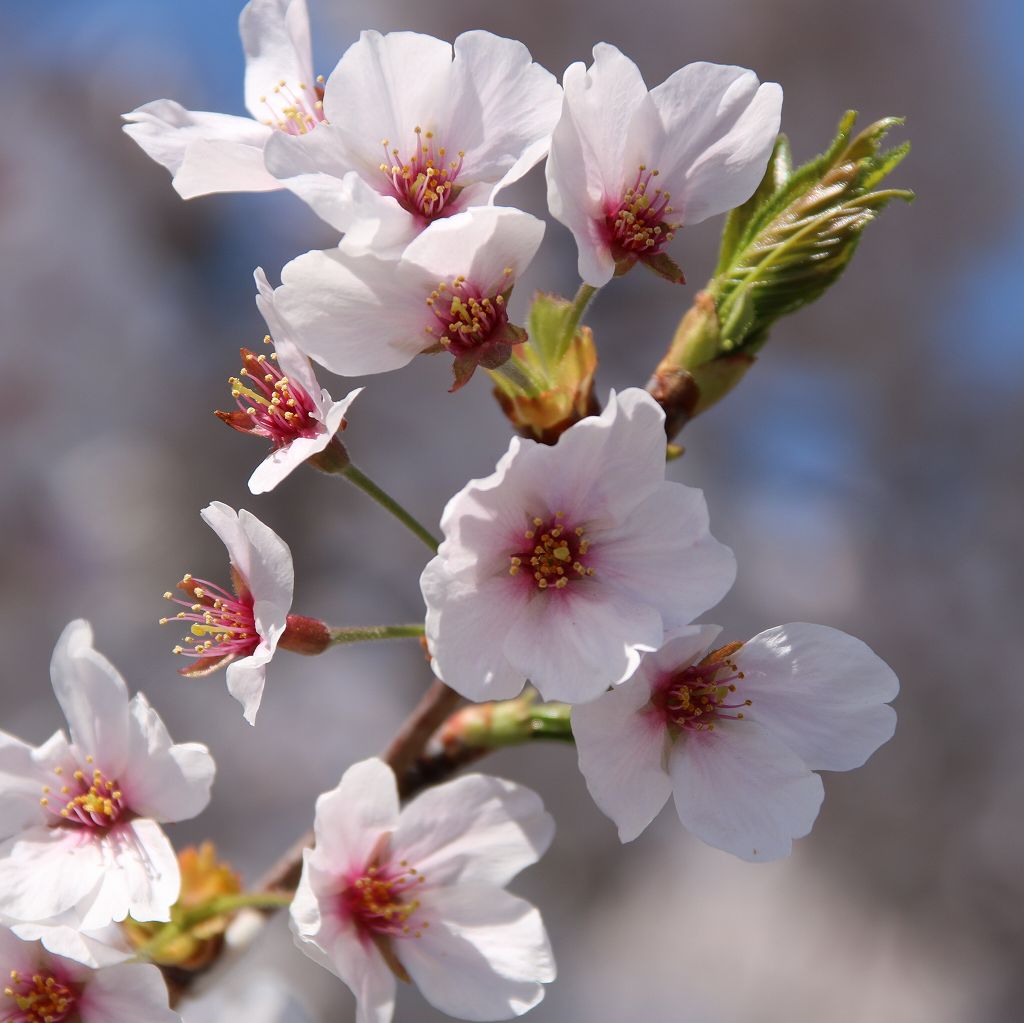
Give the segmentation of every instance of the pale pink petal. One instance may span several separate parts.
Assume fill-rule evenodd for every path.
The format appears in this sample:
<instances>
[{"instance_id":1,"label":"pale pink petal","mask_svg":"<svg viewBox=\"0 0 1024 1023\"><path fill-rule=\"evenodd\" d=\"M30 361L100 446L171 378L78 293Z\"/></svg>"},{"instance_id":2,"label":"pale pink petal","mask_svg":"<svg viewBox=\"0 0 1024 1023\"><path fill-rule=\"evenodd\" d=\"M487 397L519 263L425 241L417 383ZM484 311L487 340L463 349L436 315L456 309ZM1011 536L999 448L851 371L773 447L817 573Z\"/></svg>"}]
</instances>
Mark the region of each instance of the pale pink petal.
<instances>
[{"instance_id":1,"label":"pale pink petal","mask_svg":"<svg viewBox=\"0 0 1024 1023\"><path fill-rule=\"evenodd\" d=\"M539 911L528 903L496 886L461 884L455 887L425 890L421 898L423 916L431 923L418 937L395 941L394 950L425 998L438 1009L457 1018L474 1021L504 1020L521 1015L542 1001L545 984L555 979L555 964Z\"/></svg>"},{"instance_id":2,"label":"pale pink petal","mask_svg":"<svg viewBox=\"0 0 1024 1023\"><path fill-rule=\"evenodd\" d=\"M653 604L661 611L666 629L674 629L686 624L718 603L731 588L736 576L736 561L731 549L718 542L710 533L707 505L702 490L664 481L619 527L606 533L592 532L595 555L591 562L601 583L613 586L632 599Z\"/></svg>"},{"instance_id":3,"label":"pale pink petal","mask_svg":"<svg viewBox=\"0 0 1024 1023\"><path fill-rule=\"evenodd\" d=\"M895 733L896 713L888 704L899 692L899 683L892 669L861 641L835 629L803 623L793 623L763 632L743 645L734 658L746 678L737 684L743 697L753 700L747 716L760 723L805 761L812 770L849 770L860 766Z\"/></svg>"},{"instance_id":4,"label":"pale pink petal","mask_svg":"<svg viewBox=\"0 0 1024 1023\"><path fill-rule=\"evenodd\" d=\"M102 882L82 911L81 927L85 930L93 930L124 919L129 914L138 921L169 921L171 908L180 893L180 871L175 851L158 823L146 819L134 819L129 824L112 828L96 845L102 857Z\"/></svg>"},{"instance_id":5,"label":"pale pink petal","mask_svg":"<svg viewBox=\"0 0 1024 1023\"><path fill-rule=\"evenodd\" d=\"M775 83L758 84L757 75L744 68L700 62L683 67L650 93L660 115L665 135L659 152L649 158L661 173L664 188L671 192L673 208L684 225L691 225L740 205L752 194L762 177L779 130L783 90Z\"/></svg>"},{"instance_id":6,"label":"pale pink petal","mask_svg":"<svg viewBox=\"0 0 1024 1023\"><path fill-rule=\"evenodd\" d=\"M469 883L481 883L504 886L524 868L536 862L549 846L554 834L554 820L545 811L540 797L528 788L490 776L472 774L425 791L404 808L391 842L392 859L409 861L425 878L430 887Z\"/></svg>"},{"instance_id":7,"label":"pale pink petal","mask_svg":"<svg viewBox=\"0 0 1024 1023\"><path fill-rule=\"evenodd\" d=\"M453 71L455 97L451 122L458 127L458 137L452 140L465 154L461 173L469 180L495 182L491 195L520 178L546 154L552 130L560 113L562 93L553 75L533 61L528 49L520 42L477 30L461 34L455 41Z\"/></svg>"},{"instance_id":8,"label":"pale pink petal","mask_svg":"<svg viewBox=\"0 0 1024 1023\"><path fill-rule=\"evenodd\" d=\"M163 722L141 692L133 698L130 705L130 723L129 768L121 782L121 788L132 811L140 816L164 822L187 820L198 815L208 805L215 768L213 759L205 746L194 743L173 745Z\"/></svg>"},{"instance_id":9,"label":"pale pink petal","mask_svg":"<svg viewBox=\"0 0 1024 1023\"><path fill-rule=\"evenodd\" d=\"M5 979L13 971L30 975L36 968L38 961L38 948L31 943L32 939L23 939L6 926L0 925L0 969Z\"/></svg>"},{"instance_id":10,"label":"pale pink petal","mask_svg":"<svg viewBox=\"0 0 1024 1023\"><path fill-rule=\"evenodd\" d=\"M824 795L821 781L789 748L752 720L733 721L717 720L713 731L681 734L668 757L676 808L683 826L707 843L750 861L767 861L789 855L793 839L809 834Z\"/></svg>"},{"instance_id":11,"label":"pale pink petal","mask_svg":"<svg viewBox=\"0 0 1024 1023\"><path fill-rule=\"evenodd\" d=\"M338 786L317 798L315 820L316 843L313 861L319 867L328 866L341 875L351 868L364 869L382 834L390 832L397 826L399 809L397 787L392 770L378 758L371 758L355 764L346 770Z\"/></svg>"},{"instance_id":12,"label":"pale pink petal","mask_svg":"<svg viewBox=\"0 0 1024 1023\"><path fill-rule=\"evenodd\" d=\"M273 654L262 644L251 656L231 662L226 669L226 683L230 694L242 705L244 718L250 725L254 725L261 702L266 680L266 666ZM277 638L283 633L283 628Z\"/></svg>"},{"instance_id":13,"label":"pale pink petal","mask_svg":"<svg viewBox=\"0 0 1024 1023\"><path fill-rule=\"evenodd\" d=\"M263 96L272 96L283 80L286 88L294 91L304 84L306 91L293 93L299 98L310 98L310 103L315 102L309 19L305 0L251 0L240 13L239 29L246 57L245 84L245 99L247 108L256 120L261 121L271 115Z\"/></svg>"},{"instance_id":14,"label":"pale pink petal","mask_svg":"<svg viewBox=\"0 0 1024 1023\"><path fill-rule=\"evenodd\" d=\"M185 198L221 191L265 191L283 187L263 166L263 148L273 132L268 127L248 118L210 112L189 111L174 101L162 99L148 103L125 115L124 131L154 160L171 172L175 189Z\"/></svg>"},{"instance_id":15,"label":"pale pink petal","mask_svg":"<svg viewBox=\"0 0 1024 1023\"><path fill-rule=\"evenodd\" d=\"M130 946L122 928L115 924L87 933L70 924L20 923L12 926L11 930L22 940L28 942L39 941L45 949L53 955L72 960L94 970L125 962L136 957L136 950ZM4 960L0 949L0 963Z\"/></svg>"},{"instance_id":16,"label":"pale pink petal","mask_svg":"<svg viewBox=\"0 0 1024 1023\"><path fill-rule=\"evenodd\" d=\"M258 267L254 272L254 278L257 288L256 304L265 321L276 351L278 365L284 375L315 397L320 389L312 368L307 357L299 350L292 339L292 331L276 308L274 297L274 289L262 268Z\"/></svg>"},{"instance_id":17,"label":"pale pink petal","mask_svg":"<svg viewBox=\"0 0 1024 1023\"><path fill-rule=\"evenodd\" d=\"M489 295L498 294L508 290L532 260L540 245L545 227L542 221L520 210L500 207L476 207L437 222L411 242L404 252L404 260L421 268L435 283L462 274Z\"/></svg>"},{"instance_id":18,"label":"pale pink petal","mask_svg":"<svg viewBox=\"0 0 1024 1023\"><path fill-rule=\"evenodd\" d=\"M664 721L644 707L650 699L650 688L641 670L629 680L590 703L572 708L572 727L579 758L579 765L595 803L617 826L621 842L633 841L652 822L670 797L672 788L667 769L668 734Z\"/></svg>"},{"instance_id":19,"label":"pale pink petal","mask_svg":"<svg viewBox=\"0 0 1024 1023\"><path fill-rule=\"evenodd\" d=\"M89 976L77 1008L81 1023L181 1023L181 1016L169 1008L167 986L159 968L150 964L136 963L116 965L97 971Z\"/></svg>"},{"instance_id":20,"label":"pale pink petal","mask_svg":"<svg viewBox=\"0 0 1024 1023\"><path fill-rule=\"evenodd\" d=\"M252 551L249 568L245 578L256 604L255 608L257 629L261 636L268 637L271 630L282 627L292 604L294 584L294 570L289 546L271 529L247 510L241 509L238 514L239 524ZM265 615L260 614L260 604L267 605Z\"/></svg>"},{"instance_id":21,"label":"pale pink petal","mask_svg":"<svg viewBox=\"0 0 1024 1023\"><path fill-rule=\"evenodd\" d=\"M660 649L645 656L642 663L641 672L647 680L649 690L654 687L666 675L671 675L701 659L722 631L719 625L687 625L669 631L663 644Z\"/></svg>"},{"instance_id":22,"label":"pale pink petal","mask_svg":"<svg viewBox=\"0 0 1024 1023\"><path fill-rule=\"evenodd\" d=\"M58 641L51 659L51 678L54 691L68 722L72 741L82 756L92 755L108 776L116 776L123 771L128 757L129 729L128 693L123 679L110 662L92 647L92 629L85 620L75 620L67 626Z\"/></svg>"},{"instance_id":23,"label":"pale pink petal","mask_svg":"<svg viewBox=\"0 0 1024 1023\"><path fill-rule=\"evenodd\" d=\"M0 845L0 915L20 921L47 921L82 904L97 890L104 877L105 861L99 836L84 829L40 827L24 832ZM96 926L102 926L110 922L111 917Z\"/></svg>"},{"instance_id":24,"label":"pale pink petal","mask_svg":"<svg viewBox=\"0 0 1024 1023\"><path fill-rule=\"evenodd\" d=\"M614 274L614 264L603 223L607 204L617 204L623 190L627 167L632 174L644 157L628 144L633 135L633 122L647 98L647 90L637 66L614 47L603 42L594 48L594 62L589 70L580 62L567 68L563 81L565 95L561 115L553 133L547 166L548 202L552 215L572 231L579 249L579 273L585 282L597 288L606 284Z\"/></svg>"},{"instance_id":25,"label":"pale pink petal","mask_svg":"<svg viewBox=\"0 0 1024 1023\"><path fill-rule=\"evenodd\" d=\"M295 332L295 341L306 354L333 372L351 376L389 371L404 366L435 340L425 331L430 313L424 302L439 281L415 266L402 267L397 261L371 255L351 256L336 250L329 252L313 251L291 261L282 271L283 284L275 293L275 304Z\"/></svg>"},{"instance_id":26,"label":"pale pink petal","mask_svg":"<svg viewBox=\"0 0 1024 1023\"><path fill-rule=\"evenodd\" d=\"M478 586L472 578L450 575L442 557L432 560L424 570L419 583L428 607L425 628L435 672L451 687L470 700L510 699L518 695L526 681L526 675L510 662L495 639L525 610L525 605L510 598L507 576L490 580Z\"/></svg>"},{"instance_id":27,"label":"pale pink petal","mask_svg":"<svg viewBox=\"0 0 1024 1023\"><path fill-rule=\"evenodd\" d=\"M597 698L608 686L620 683L636 671L642 652L656 649L663 639L662 617L652 604L631 599L590 580L584 580L560 590L537 591L523 613L508 624L502 649L505 657L529 679L546 700L561 700L571 703L584 703Z\"/></svg>"},{"instance_id":28,"label":"pale pink petal","mask_svg":"<svg viewBox=\"0 0 1024 1023\"><path fill-rule=\"evenodd\" d=\"M35 760L32 747L6 732L0 731L0 799L4 808L0 818L0 839L15 835L33 824L42 822L44 815L40 805L43 785L49 783L52 776ZM61 743L66 752L66 740L60 732L49 741Z\"/></svg>"}]
</instances>

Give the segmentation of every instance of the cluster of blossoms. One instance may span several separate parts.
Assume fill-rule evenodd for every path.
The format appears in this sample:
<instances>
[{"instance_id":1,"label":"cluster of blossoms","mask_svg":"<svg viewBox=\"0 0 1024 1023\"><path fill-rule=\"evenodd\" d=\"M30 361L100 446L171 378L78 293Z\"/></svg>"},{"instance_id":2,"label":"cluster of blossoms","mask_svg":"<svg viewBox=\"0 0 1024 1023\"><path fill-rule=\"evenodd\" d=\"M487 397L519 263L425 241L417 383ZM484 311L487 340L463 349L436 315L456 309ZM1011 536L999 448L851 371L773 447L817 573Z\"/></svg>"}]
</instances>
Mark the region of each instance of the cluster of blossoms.
<instances>
[{"instance_id":1,"label":"cluster of blossoms","mask_svg":"<svg viewBox=\"0 0 1024 1023\"><path fill-rule=\"evenodd\" d=\"M157 714L94 648L87 623L68 625L52 658L53 687L70 726L36 749L0 732L0 962L9 978L0 997L2 1023L175 1020L156 966L207 963L237 908L288 903L297 944L356 993L359 1023L390 1021L398 980L413 982L434 1006L464 1020L505 1020L533 1008L556 972L539 910L504 889L552 843L554 823L533 791L480 773L435 785L408 802L410 768L459 699L490 705L489 726L536 703L575 745L591 795L626 843L641 834L672 795L683 826L706 842L750 861L780 858L813 827L824 793L817 771L855 769L894 733L896 676L864 643L828 627L795 623L717 646L718 626L693 624L729 592L737 571L732 551L713 537L703 492L666 478L666 413L648 390L612 391L602 411L593 393L594 339L579 320L593 292L641 263L676 284L684 277L667 248L683 228L746 203L765 176L780 124L781 88L740 67L692 63L649 91L635 63L606 43L556 81L520 43L475 30L449 43L420 34L363 32L326 79L314 77L305 0L252 0L241 13L247 118L197 111L160 99L127 114L126 132L171 174L180 195L288 188L342 235L335 249L305 253L284 266L278 288L256 269L257 305L267 325L266 351L243 350L224 423L269 442L270 452L248 481L254 496L275 488L304 462L357 484L414 531L432 551L419 580L426 611L422 625L335 628L291 611L295 576L288 544L253 514L213 501L201 514L227 547L229 569L210 580L187 574L164 596L180 608L161 621L182 627L183 675L205 675L226 667L226 686L254 725L270 663L279 650L318 655L337 643L403 636L423 638L444 712L406 753L357 763L316 803L314 831L289 892L241 893L231 872L194 853L183 870L160 825L196 816L208 802L214 763L204 746L173 744ZM348 377L401 369L424 353L450 354L456 391L484 371L539 417L524 422L490 476L470 481L443 510L440 543L353 464L339 437L360 387L336 402L318 383L311 362ZM511 320L510 295L543 241L544 221L495 202L500 192L546 158L549 212L575 236L582 287L574 303L539 295L525 327Z\"/></svg>"}]
</instances>

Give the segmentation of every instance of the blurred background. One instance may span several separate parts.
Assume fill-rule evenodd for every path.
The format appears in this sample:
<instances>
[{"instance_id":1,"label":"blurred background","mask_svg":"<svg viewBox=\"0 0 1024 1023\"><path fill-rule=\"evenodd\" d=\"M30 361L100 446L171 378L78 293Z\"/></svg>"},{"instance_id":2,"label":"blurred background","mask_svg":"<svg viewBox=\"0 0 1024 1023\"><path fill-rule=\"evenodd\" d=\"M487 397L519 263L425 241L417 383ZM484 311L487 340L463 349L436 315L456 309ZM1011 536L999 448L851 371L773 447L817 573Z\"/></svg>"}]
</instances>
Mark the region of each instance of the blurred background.
<instances>
[{"instance_id":1,"label":"blurred background","mask_svg":"<svg viewBox=\"0 0 1024 1023\"><path fill-rule=\"evenodd\" d=\"M716 535L738 553L738 585L710 617L738 639L787 620L821 621L864 638L902 678L897 737L858 772L826 776L827 799L815 829L783 863L749 866L692 840L669 812L627 848L589 799L569 748L504 752L486 767L540 789L560 824L552 852L513 887L544 908L561 973L532 1019L538 1023L635 1019L653 1023L898 1023L1020 1020L1024 999L1024 876L1021 498L1024 493L1024 291L1017 282L1024 230L1020 189L1024 11L1017 0L864 0L857 4L788 0L527 1L489 6L463 0L311 0L317 68L326 75L362 27L414 29L449 38L473 26L520 38L556 74L606 39L638 61L650 86L693 59L742 64L785 86L784 126L801 161L824 148L843 109L905 116L914 151L892 181L918 191L913 207L894 206L869 230L849 272L823 301L782 323L739 391L684 432L687 455L669 469L673 478L705 488ZM353 761L380 750L430 679L416 644L367 645L308 660L286 655L275 661L257 727L248 728L221 678L181 679L161 595L184 571L224 578L224 552L198 513L211 498L252 509L290 542L297 567L296 609L344 625L418 619L421 546L344 482L304 470L270 496L252 498L245 481L264 450L216 422L210 410L230 407L227 377L238 370L237 348L263 338L250 275L337 238L289 194L178 199L166 174L121 133L119 115L155 97L175 98L190 108L242 113L242 58L232 0L2 0L0 79L7 127L0 136L0 376L3 398L0 614L4 729L38 743L62 723L47 680L50 649L68 619L88 616L100 647L156 705L176 738L209 743L220 766L211 807L201 819L171 829L176 844L208 837L253 880L311 823L312 802ZM354 410L346 440L358 463L428 523L468 478L490 473L509 436L483 378L448 396L448 359L426 360L374 379ZM607 288L590 313L602 356L600 389L643 383L714 260L721 219L684 232L673 248L691 284L675 289L641 270ZM315 1023L353 1018L347 989L293 949L281 922L267 934L251 975L282 979ZM514 309L539 285L571 294L576 284L572 237L554 223ZM543 215L543 176L539 168L502 199ZM398 1021L441 1019L413 990L402 990ZM239 1019L244 994L208 1018Z\"/></svg>"}]
</instances>

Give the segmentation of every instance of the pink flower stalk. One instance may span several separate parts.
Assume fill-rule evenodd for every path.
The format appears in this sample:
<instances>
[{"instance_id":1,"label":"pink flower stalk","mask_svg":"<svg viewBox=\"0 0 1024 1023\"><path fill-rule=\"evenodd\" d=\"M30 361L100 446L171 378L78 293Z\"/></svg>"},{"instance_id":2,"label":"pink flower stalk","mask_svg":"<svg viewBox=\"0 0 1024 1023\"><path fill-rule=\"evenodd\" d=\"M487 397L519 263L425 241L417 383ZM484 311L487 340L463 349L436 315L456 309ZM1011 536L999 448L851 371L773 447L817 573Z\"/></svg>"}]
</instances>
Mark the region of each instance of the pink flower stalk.
<instances>
[{"instance_id":1,"label":"pink flower stalk","mask_svg":"<svg viewBox=\"0 0 1024 1023\"><path fill-rule=\"evenodd\" d=\"M337 788L316 800L315 847L305 850L302 876L290 913L299 948L340 977L357 996L357 1023L389 1023L393 1013L397 979L414 982L431 1005L458 1018L482 1021L505 1020L526 1012L543 999L544 985L554 979L555 968L539 911L504 888L525 867L537 861L553 839L554 823L536 794L520 785L481 775L468 775L426 791L400 811L395 775L381 760L371 759L348 768Z\"/></svg>"},{"instance_id":2,"label":"pink flower stalk","mask_svg":"<svg viewBox=\"0 0 1024 1023\"><path fill-rule=\"evenodd\" d=\"M181 1017L169 1008L167 988L159 969L151 964L120 964L94 970L74 961L48 952L37 944L21 940L8 929L0 926L0 969L4 978L0 983L0 1023L115 1023L120 1020L138 1023L181 1023Z\"/></svg>"},{"instance_id":3,"label":"pink flower stalk","mask_svg":"<svg viewBox=\"0 0 1024 1023\"><path fill-rule=\"evenodd\" d=\"M230 380L237 407L235 411L214 413L225 423L238 431L266 438L271 442L272 451L250 477L249 486L253 494L268 492L307 460L321 458L343 464L348 459L335 435L346 427L345 414L362 389L355 389L336 403L318 383L308 358L298 348L292 339L292 331L276 308L273 290L262 269L258 268L254 275L258 289L257 304L271 333L264 338L266 344L274 343L276 350L269 356L241 348L243 367L239 376Z\"/></svg>"},{"instance_id":4,"label":"pink flower stalk","mask_svg":"<svg viewBox=\"0 0 1024 1023\"><path fill-rule=\"evenodd\" d=\"M896 714L888 704L899 692L894 672L861 641L828 627L798 623L770 629L748 641L708 650L720 631L717 626L693 626L677 631L657 652L645 655L635 675L591 704L573 708L572 724L581 768L596 804L617 824L623 842L637 838L672 795L683 826L708 843L748 860L772 860L789 854L792 840L810 832L824 795L818 770L849 770L860 766L895 732Z\"/></svg>"},{"instance_id":5,"label":"pink flower stalk","mask_svg":"<svg viewBox=\"0 0 1024 1023\"><path fill-rule=\"evenodd\" d=\"M367 252L395 255L427 227L466 209L492 204L499 191L520 178L545 155L560 106L561 91L553 75L535 63L524 44L483 31L464 32L451 44L423 33L365 31L343 56L325 84L324 103L328 123L311 134L293 138L279 133L267 143L266 167L336 229L346 234L342 244L350 253Z\"/></svg>"},{"instance_id":6,"label":"pink flower stalk","mask_svg":"<svg viewBox=\"0 0 1024 1023\"><path fill-rule=\"evenodd\" d=\"M189 624L189 633L173 652L193 659L194 665L178 670L185 676L204 676L226 665L228 691L243 705L245 720L254 725L266 678L266 669L280 643L295 652L308 654L321 653L331 641L326 625L315 619L289 614L295 577L289 548L275 532L246 510L237 511L220 502L214 502L202 511L203 519L228 547L233 593L215 583L187 574L177 586L189 599L175 598L170 590L163 596L185 608L172 617L161 619L161 625L175 621Z\"/></svg>"},{"instance_id":7,"label":"pink flower stalk","mask_svg":"<svg viewBox=\"0 0 1024 1023\"><path fill-rule=\"evenodd\" d=\"M177 102L165 99L153 101L127 114L124 130L149 156L171 172L174 189L185 199L216 192L264 192L284 186L264 168L264 148L275 134L298 136L307 134L324 122L321 79L313 80L309 20L305 0L250 0L241 13L238 24L246 56L244 91L249 117L187 110Z\"/></svg>"},{"instance_id":8,"label":"pink flower stalk","mask_svg":"<svg viewBox=\"0 0 1024 1023\"><path fill-rule=\"evenodd\" d=\"M206 747L196 744L173 744L163 723L141 693L129 699L125 683L114 667L92 647L92 629L82 620L68 625L55 648L51 666L52 685L69 724L70 740L60 731L36 749L0 731L0 797L6 810L0 820L0 917L11 921L72 926L90 932L131 915L138 920L166 920L179 893L180 875L176 857L159 824L194 818L207 804L215 767ZM41 928L31 936L64 942L58 929Z\"/></svg>"},{"instance_id":9,"label":"pink flower stalk","mask_svg":"<svg viewBox=\"0 0 1024 1023\"><path fill-rule=\"evenodd\" d=\"M679 229L740 205L754 192L764 172L779 129L783 91L776 83L760 83L752 70L702 62L689 64L649 91L636 64L611 45L602 42L594 48L591 68L578 61L565 71L562 114L554 130L546 169L551 214L573 232L579 252L579 274L588 285L599 287L640 260L668 279L682 282L682 273L664 251Z\"/></svg>"}]
</instances>

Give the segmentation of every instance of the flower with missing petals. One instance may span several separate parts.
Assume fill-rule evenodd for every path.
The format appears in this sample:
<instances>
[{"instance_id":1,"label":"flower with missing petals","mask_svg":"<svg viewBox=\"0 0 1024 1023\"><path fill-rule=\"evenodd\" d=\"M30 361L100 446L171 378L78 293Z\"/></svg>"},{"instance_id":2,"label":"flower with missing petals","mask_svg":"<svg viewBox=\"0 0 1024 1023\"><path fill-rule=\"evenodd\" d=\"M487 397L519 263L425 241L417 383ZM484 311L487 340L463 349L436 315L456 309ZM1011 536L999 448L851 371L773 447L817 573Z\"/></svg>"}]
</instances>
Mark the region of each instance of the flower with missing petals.
<instances>
[{"instance_id":1,"label":"flower with missing petals","mask_svg":"<svg viewBox=\"0 0 1024 1023\"><path fill-rule=\"evenodd\" d=\"M305 850L302 876L291 910L293 931L302 950L341 978L357 996L357 1023L390 1023L393 1013L397 979L414 982L431 1005L452 1016L477 1021L505 1020L524 1013L543 999L543 985L555 978L555 968L541 917L534 907L504 889L523 868L537 861L550 844L555 825L536 794L521 786L485 775L468 775L426 791L400 811L395 775L381 760L369 759L348 769L337 788L316 800L315 847Z\"/></svg>"},{"instance_id":2,"label":"flower with missing petals","mask_svg":"<svg viewBox=\"0 0 1024 1023\"><path fill-rule=\"evenodd\" d=\"M334 456L335 463L344 464L346 456L339 443L332 444L336 433L345 428L345 414L362 389L352 390L342 401L334 402L328 392L320 387L308 359L291 340L290 331L275 308L274 293L262 269L258 268L254 275L258 289L257 304L271 333L264 340L267 345L273 341L276 350L269 357L241 348L243 367L239 376L230 380L238 408L231 412L215 412L221 420L236 430L269 439L272 451L250 477L249 488L254 495L270 491L296 468L311 458Z\"/></svg>"},{"instance_id":3,"label":"flower with missing petals","mask_svg":"<svg viewBox=\"0 0 1024 1023\"><path fill-rule=\"evenodd\" d=\"M649 92L637 66L612 45L602 43L595 47L593 66L575 63L565 71L563 111L553 133L547 168L549 206L553 216L572 231L579 250L579 273L585 282L598 288L640 260L671 280L682 281L682 274L664 251L680 227L695 224L746 202L761 180L780 126L782 91L776 83L759 84L755 73L744 68L706 63L688 64Z\"/></svg>"},{"instance_id":4,"label":"flower with missing petals","mask_svg":"<svg viewBox=\"0 0 1024 1023\"><path fill-rule=\"evenodd\" d=\"M736 577L732 551L711 537L703 492L665 479L664 412L644 390L629 389L611 397L603 414L576 422L552 447L515 437L491 477L472 481L447 503L441 524L446 538L420 578L427 609L426 635L436 673L461 694L476 701L512 698L529 679L546 698L584 703L633 674L642 652L659 648L667 630L682 626L720 601Z\"/></svg>"},{"instance_id":5,"label":"flower with missing petals","mask_svg":"<svg viewBox=\"0 0 1024 1023\"><path fill-rule=\"evenodd\" d=\"M175 598L169 590L164 596L185 608L172 617L161 619L161 624L180 621L189 624L189 634L174 652L194 659L193 665L179 670L185 676L202 676L227 665L226 681L230 693L242 704L246 721L253 725L265 685L267 665L290 629L289 648L301 653L320 653L330 643L327 628L317 620L289 614L295 578L290 550L283 540L271 529L246 510L237 511L220 502L213 502L202 511L202 517L228 549L233 592L206 580L186 575L177 586L189 599Z\"/></svg>"},{"instance_id":6,"label":"flower with missing petals","mask_svg":"<svg viewBox=\"0 0 1024 1023\"><path fill-rule=\"evenodd\" d=\"M894 733L896 714L888 704L899 692L894 672L862 642L833 628L797 623L770 629L748 641L708 650L720 631L717 626L693 626L676 633L657 653L646 655L634 677L588 706L573 708L572 723L582 771L597 805L617 824L622 842L637 838L672 795L683 826L707 843L750 861L773 860L789 854L792 840L810 832L824 794L818 770L846 771L860 766Z\"/></svg>"},{"instance_id":7,"label":"flower with missing petals","mask_svg":"<svg viewBox=\"0 0 1024 1023\"><path fill-rule=\"evenodd\" d=\"M544 232L543 222L519 210L482 206L446 219L412 241L401 256L353 255L343 250L313 251L292 260L282 271L283 285L274 292L275 308L287 321L297 344L306 354L335 373L351 376L382 372L406 366L418 353L448 351L454 358L455 390L465 383L478 365L494 369L510 357L512 346L526 339L526 332L508 320L507 302L515 281L536 254Z\"/></svg>"},{"instance_id":8,"label":"flower with missing petals","mask_svg":"<svg viewBox=\"0 0 1024 1023\"><path fill-rule=\"evenodd\" d=\"M169 1008L167 988L159 969L153 965L124 963L94 970L72 960L51 954L38 944L21 940L8 929L0 926L0 986L0 1022L5 1023L114 1023L119 1020L140 1023L181 1023L181 1017Z\"/></svg>"},{"instance_id":9,"label":"flower with missing petals","mask_svg":"<svg viewBox=\"0 0 1024 1023\"><path fill-rule=\"evenodd\" d=\"M324 104L328 124L301 139L278 135L267 144L266 167L313 208L318 215L346 235L343 244L350 251L398 251L426 227L470 207L489 205L500 190L520 178L547 153L551 130L558 116L562 92L553 76L534 62L524 44L482 31L465 32L452 44L419 33L365 31L343 56L325 85Z\"/></svg>"},{"instance_id":10,"label":"flower with missing petals","mask_svg":"<svg viewBox=\"0 0 1024 1023\"><path fill-rule=\"evenodd\" d=\"M282 188L282 184L264 168L264 148L274 135L305 135L324 122L321 86L313 80L309 21L305 0L251 0L241 11L239 26L246 57L244 92L249 117L188 110L173 100L155 100L127 114L124 129L149 156L171 172L174 189L185 199L215 192L262 192Z\"/></svg>"},{"instance_id":11,"label":"flower with missing petals","mask_svg":"<svg viewBox=\"0 0 1024 1023\"><path fill-rule=\"evenodd\" d=\"M85 621L74 621L63 632L51 660L52 686L69 724L70 740L60 731L36 749L5 733L0 733L0 792L5 810L0 820L0 914L9 921L54 922L90 931L124 919L129 913L138 920L167 920L180 889L179 863L159 824L194 818L207 804L215 766L206 748L197 744L173 744L163 723L141 693L129 700L125 683L114 667L92 647L92 631Z\"/></svg>"}]
</instances>

